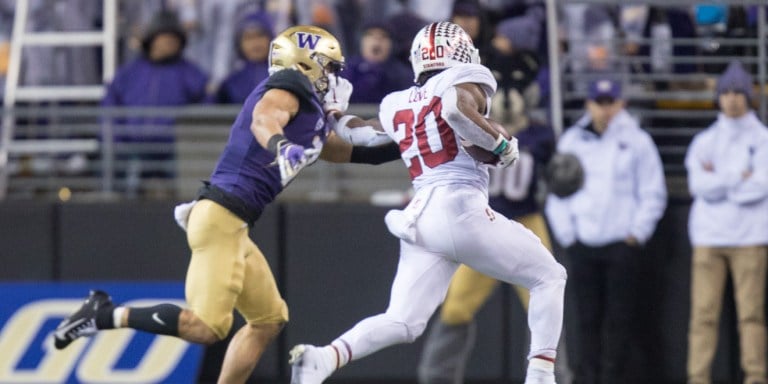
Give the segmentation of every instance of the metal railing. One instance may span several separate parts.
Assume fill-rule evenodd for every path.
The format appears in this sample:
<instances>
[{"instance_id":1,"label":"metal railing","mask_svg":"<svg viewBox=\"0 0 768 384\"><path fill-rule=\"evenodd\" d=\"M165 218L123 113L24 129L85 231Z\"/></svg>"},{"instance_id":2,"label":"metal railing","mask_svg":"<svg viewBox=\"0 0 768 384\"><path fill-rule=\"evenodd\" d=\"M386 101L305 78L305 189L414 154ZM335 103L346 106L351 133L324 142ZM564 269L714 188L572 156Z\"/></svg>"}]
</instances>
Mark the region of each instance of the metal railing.
<instances>
[{"instance_id":1,"label":"metal railing","mask_svg":"<svg viewBox=\"0 0 768 384\"><path fill-rule=\"evenodd\" d=\"M240 107L203 105L172 108L104 108L93 106L52 106L20 107L8 111L16 122L15 140L9 144L9 176L7 190L9 198L113 199L130 198L193 198L202 181L208 178L227 140L230 127ZM282 199L334 200L339 199L368 199L372 193L383 190L407 190L410 184L405 167L396 162L375 167L363 165L333 165L321 161L306 170L283 193ZM378 107L373 105L355 105L350 112L363 116L374 116ZM126 124L121 122L139 119L148 123ZM134 140L134 132L141 132L141 140Z\"/></svg>"},{"instance_id":2,"label":"metal railing","mask_svg":"<svg viewBox=\"0 0 768 384\"><path fill-rule=\"evenodd\" d=\"M706 128L716 119L715 94L714 86L720 73L711 68L722 68L733 59L738 59L751 71L759 89L756 93L755 109L763 122L768 121L768 85L766 55L768 40L765 11L759 11L755 36L737 37L707 36L695 37L674 37L664 41L674 47L685 46L692 47L696 53L666 57L667 69L651 71L652 58L649 54L642 56L629 56L622 53L621 47L628 41L619 32L607 40L599 41L614 53L610 65L614 77L620 78L624 84L624 96L628 103L628 110L653 137L661 154L671 195L688 196L685 179L684 156L693 135ZM566 128L584 113L583 101L586 97L586 83L600 74L593 72L570 72L566 70L580 57L572 52L555 54L553 47L560 46L556 29L558 12L549 12L548 21L550 56L550 72L558 75L551 78L551 112L553 126ZM552 0L546 3L550 7L576 4L616 6L641 4L637 2L630 4L616 0L571 0L556 3ZM649 0L641 3L663 9L693 7L701 2L691 0ZM732 56L699 51L706 43L720 47L724 53L737 48L751 53L743 56ZM768 5L764 0L717 1L717 5L756 5L764 7ZM650 51L650 46L657 41L649 37L631 40ZM695 70L681 73L675 72L675 65L685 64Z\"/></svg>"},{"instance_id":3,"label":"metal railing","mask_svg":"<svg viewBox=\"0 0 768 384\"><path fill-rule=\"evenodd\" d=\"M134 196L174 196L180 198L193 196L201 180L208 177L228 136L229 127L239 110L236 106L192 106L176 108L102 108L94 106L65 106L51 105L20 107L3 110L3 117L17 123L12 139L1 143L8 152L9 164L3 171L10 174L8 184L0 188L8 191L10 197L119 198ZM623 69L650 64L651 58L618 56L616 61L624 82L629 111L653 137L659 148L669 183L677 187L669 189L671 195L686 195L683 157L692 136L709 125L716 117L713 85L720 74L703 70L685 73L665 72L634 72ZM399 162L374 167L358 165L329 165L321 162L307 169L282 195L288 199L311 199L366 198L379 190L406 190L409 186L407 172ZM548 0L548 20L551 84L549 116L556 131L568 126L583 113L584 88L574 84L588 80L595 74L563 72L564 65L575 58L568 54L558 54L557 23L554 0ZM745 38L674 38L669 41L672 45L699 45L706 40L727 47L749 48L754 55L737 57L749 64L759 85L759 116L766 122L767 80L766 48L768 44L765 13L758 12L757 36ZM152 119L172 121L172 140L136 141L113 139L134 128L152 131ZM731 56L686 56L669 57L670 63L723 64L735 58ZM644 3L662 7L698 4L693 0L664 0ZM364 116L375 116L376 105L353 105L351 112ZM558 5L579 3L623 5L619 0L571 0ZM146 121L139 126L109 123L118 119L138 119ZM764 4L764 0L723 1L723 4ZM625 41L618 35L608 43L618 48ZM686 86L658 88L659 83ZM650 44L653 39L634 40L640 44ZM168 124L156 125L161 132Z\"/></svg>"}]
</instances>

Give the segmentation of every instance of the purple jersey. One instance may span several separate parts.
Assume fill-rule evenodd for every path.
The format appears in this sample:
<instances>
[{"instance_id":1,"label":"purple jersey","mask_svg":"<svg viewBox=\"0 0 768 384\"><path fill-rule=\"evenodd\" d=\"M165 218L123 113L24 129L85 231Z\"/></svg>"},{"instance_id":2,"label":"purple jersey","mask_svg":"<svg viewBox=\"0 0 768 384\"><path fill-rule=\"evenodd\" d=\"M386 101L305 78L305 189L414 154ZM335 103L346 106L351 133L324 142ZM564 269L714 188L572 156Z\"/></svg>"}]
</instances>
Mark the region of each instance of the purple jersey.
<instances>
[{"instance_id":1,"label":"purple jersey","mask_svg":"<svg viewBox=\"0 0 768 384\"><path fill-rule=\"evenodd\" d=\"M285 89L297 96L300 102L300 110L284 128L284 136L292 142L307 147L321 147L327 138L329 131L320 102L307 78L295 70L282 70L272 75L260 83L247 98L236 120L232 126L228 142L211 176L211 184L226 193L228 198L235 197L250 218L256 219L263 210L283 189L278 168L271 164L275 159L275 155L260 145L250 130L253 108L267 90L274 88Z\"/></svg>"},{"instance_id":2,"label":"purple jersey","mask_svg":"<svg viewBox=\"0 0 768 384\"><path fill-rule=\"evenodd\" d=\"M549 160L553 153L555 146L554 134L551 128L540 124L532 123L530 127L516 134L520 151L520 157L514 165L505 169L491 168L489 187L490 204L493 209L512 219L540 211L539 205L536 199L538 172Z\"/></svg>"}]
</instances>

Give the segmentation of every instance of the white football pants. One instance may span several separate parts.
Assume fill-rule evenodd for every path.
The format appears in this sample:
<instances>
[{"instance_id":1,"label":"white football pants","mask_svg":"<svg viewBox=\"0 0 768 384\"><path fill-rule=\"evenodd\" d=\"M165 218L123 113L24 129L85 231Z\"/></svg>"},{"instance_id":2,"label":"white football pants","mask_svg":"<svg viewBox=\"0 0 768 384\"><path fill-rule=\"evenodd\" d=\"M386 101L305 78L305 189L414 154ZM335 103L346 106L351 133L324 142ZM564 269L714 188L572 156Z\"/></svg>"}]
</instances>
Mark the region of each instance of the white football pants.
<instances>
[{"instance_id":1,"label":"white football pants","mask_svg":"<svg viewBox=\"0 0 768 384\"><path fill-rule=\"evenodd\" d=\"M410 240L401 240L400 257L397 272L392 286L389 306L385 313L364 319L337 339L349 345L353 361L391 345L413 341L422 334L432 314L444 299L452 276L459 265L463 264L506 283L520 285L530 290L528 321L531 334L530 357L540 355L554 358L562 326L564 292L567 273L530 230L492 210L484 193L472 186L454 184L435 188L430 191L418 192L412 202L421 205L410 217L411 223L399 224L412 227ZM392 233L403 233L409 231L394 227L388 220ZM410 206L400 213L412 210Z\"/></svg>"}]
</instances>

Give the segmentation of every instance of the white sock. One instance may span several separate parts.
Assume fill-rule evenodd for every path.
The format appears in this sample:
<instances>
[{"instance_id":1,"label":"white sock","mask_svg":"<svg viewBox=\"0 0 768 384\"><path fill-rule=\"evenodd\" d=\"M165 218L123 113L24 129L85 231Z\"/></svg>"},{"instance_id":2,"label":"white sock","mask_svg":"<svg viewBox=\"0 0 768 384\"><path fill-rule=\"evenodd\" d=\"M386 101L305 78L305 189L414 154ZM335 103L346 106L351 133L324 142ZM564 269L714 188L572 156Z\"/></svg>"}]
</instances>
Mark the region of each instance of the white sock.
<instances>
[{"instance_id":1,"label":"white sock","mask_svg":"<svg viewBox=\"0 0 768 384\"><path fill-rule=\"evenodd\" d=\"M351 359L351 350L349 344L340 339L336 339L329 345L333 349L336 356L337 365L337 369L342 367L349 363Z\"/></svg>"},{"instance_id":2,"label":"white sock","mask_svg":"<svg viewBox=\"0 0 768 384\"><path fill-rule=\"evenodd\" d=\"M113 322L114 328L119 328L123 327L122 321L126 308L121 306L117 306L113 311Z\"/></svg>"},{"instance_id":3,"label":"white sock","mask_svg":"<svg viewBox=\"0 0 768 384\"><path fill-rule=\"evenodd\" d=\"M529 360L529 370L536 370L544 372L550 372L554 373L554 362L552 361L534 357Z\"/></svg>"}]
</instances>

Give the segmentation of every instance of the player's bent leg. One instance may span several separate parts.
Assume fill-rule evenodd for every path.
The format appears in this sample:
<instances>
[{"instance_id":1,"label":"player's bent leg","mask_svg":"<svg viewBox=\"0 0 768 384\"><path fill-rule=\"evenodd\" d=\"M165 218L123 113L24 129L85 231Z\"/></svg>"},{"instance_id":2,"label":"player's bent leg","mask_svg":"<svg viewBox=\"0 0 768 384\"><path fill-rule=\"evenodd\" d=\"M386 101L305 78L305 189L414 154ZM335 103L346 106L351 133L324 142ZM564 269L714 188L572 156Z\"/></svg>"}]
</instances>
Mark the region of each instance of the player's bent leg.
<instances>
[{"instance_id":1,"label":"player's bent leg","mask_svg":"<svg viewBox=\"0 0 768 384\"><path fill-rule=\"evenodd\" d=\"M165 303L149 307L131 307L115 306L106 292L94 290L84 302L80 309L60 324L54 332L54 344L57 349L62 349L79 337L90 336L99 331L126 327L150 333L179 337L191 342L205 344L210 344L219 340L215 333L189 310L185 310L173 304Z\"/></svg>"},{"instance_id":2,"label":"player's bent leg","mask_svg":"<svg viewBox=\"0 0 768 384\"><path fill-rule=\"evenodd\" d=\"M350 361L362 358L391 345L412 342L423 333L429 319L445 296L451 277L458 266L457 263L405 241L401 241L401 253L396 276L392 286L389 306L385 313L370 317L360 322L329 345L322 347L307 345L297 345L291 352L292 376L291 384L308 384L321 383L334 371Z\"/></svg>"},{"instance_id":3,"label":"player's bent leg","mask_svg":"<svg viewBox=\"0 0 768 384\"><path fill-rule=\"evenodd\" d=\"M477 270L508 283L522 285L530 290L530 299L528 317L531 334L531 344L529 357L532 362L541 358L554 360L562 326L564 293L566 278L565 269L560 265L532 232L516 222L497 218L504 217L496 212L496 220L490 219L488 214L482 210L464 216L455 224L452 230L458 255L469 255L459 260ZM554 382L554 373L547 364L529 364L529 370L543 368L547 369L552 382Z\"/></svg>"},{"instance_id":4,"label":"player's bent leg","mask_svg":"<svg viewBox=\"0 0 768 384\"><path fill-rule=\"evenodd\" d=\"M249 238L245 237L243 247L246 251L243 286L235 306L245 319L246 323L235 335L228 347L219 379L219 383L241 383L246 381L257 364L268 345L279 333L288 319L288 309L277 288L275 280L265 258L259 249Z\"/></svg>"},{"instance_id":5,"label":"player's bent leg","mask_svg":"<svg viewBox=\"0 0 768 384\"><path fill-rule=\"evenodd\" d=\"M179 337L190 342L208 345L220 340L210 327L201 320L191 311L172 304L165 303L150 307L125 308L125 312L122 321L114 323L116 327L126 327L151 333Z\"/></svg>"}]
</instances>

